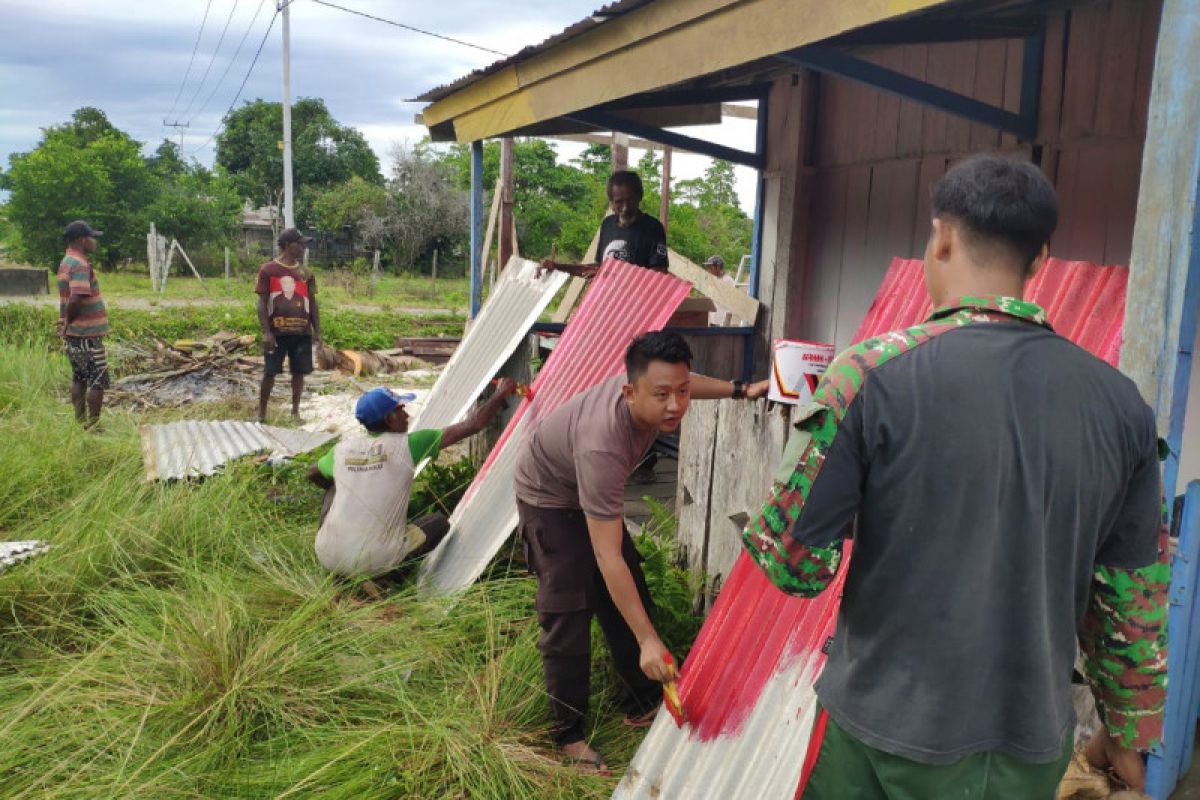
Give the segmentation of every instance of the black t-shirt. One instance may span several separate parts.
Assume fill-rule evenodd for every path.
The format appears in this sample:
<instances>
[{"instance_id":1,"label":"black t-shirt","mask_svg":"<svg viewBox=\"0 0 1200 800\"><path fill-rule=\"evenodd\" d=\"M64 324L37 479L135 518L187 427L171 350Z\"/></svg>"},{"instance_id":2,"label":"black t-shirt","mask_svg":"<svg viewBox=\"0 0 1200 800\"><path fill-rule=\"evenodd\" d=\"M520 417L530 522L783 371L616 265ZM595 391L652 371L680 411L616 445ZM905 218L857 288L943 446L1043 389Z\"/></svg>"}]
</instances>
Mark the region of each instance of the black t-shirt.
<instances>
[{"instance_id":1,"label":"black t-shirt","mask_svg":"<svg viewBox=\"0 0 1200 800\"><path fill-rule=\"evenodd\" d=\"M665 232L661 223L655 218L643 213L628 227L621 227L615 214L605 218L601 224L596 261L601 264L610 257L639 266L665 272L668 265L668 259Z\"/></svg>"}]
</instances>

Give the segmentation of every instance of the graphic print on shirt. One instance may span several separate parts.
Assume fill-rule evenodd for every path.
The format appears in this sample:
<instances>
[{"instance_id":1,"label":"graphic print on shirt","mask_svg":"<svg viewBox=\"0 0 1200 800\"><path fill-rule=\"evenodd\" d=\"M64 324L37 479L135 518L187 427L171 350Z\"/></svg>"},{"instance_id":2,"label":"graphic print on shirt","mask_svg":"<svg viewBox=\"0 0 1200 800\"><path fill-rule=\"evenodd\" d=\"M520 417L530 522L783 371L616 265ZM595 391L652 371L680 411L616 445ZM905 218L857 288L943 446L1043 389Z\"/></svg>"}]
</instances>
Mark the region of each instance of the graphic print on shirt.
<instances>
[{"instance_id":1,"label":"graphic print on shirt","mask_svg":"<svg viewBox=\"0 0 1200 800\"><path fill-rule=\"evenodd\" d=\"M611 258L629 263L632 263L632 256L628 248L627 241L623 239L617 239L608 243L600 259L601 263Z\"/></svg>"},{"instance_id":2,"label":"graphic print on shirt","mask_svg":"<svg viewBox=\"0 0 1200 800\"><path fill-rule=\"evenodd\" d=\"M270 276L270 290L268 300L268 313L275 328L280 331L287 331L298 329L302 331L307 328L310 315L310 305L308 293L308 286L306 282L297 282L292 276L274 276Z\"/></svg>"},{"instance_id":3,"label":"graphic print on shirt","mask_svg":"<svg viewBox=\"0 0 1200 800\"><path fill-rule=\"evenodd\" d=\"M387 453L381 443L376 442L371 444L365 451L355 454L347 454L345 460L346 468L352 472L366 472L378 470L382 470L388 459Z\"/></svg>"}]
</instances>

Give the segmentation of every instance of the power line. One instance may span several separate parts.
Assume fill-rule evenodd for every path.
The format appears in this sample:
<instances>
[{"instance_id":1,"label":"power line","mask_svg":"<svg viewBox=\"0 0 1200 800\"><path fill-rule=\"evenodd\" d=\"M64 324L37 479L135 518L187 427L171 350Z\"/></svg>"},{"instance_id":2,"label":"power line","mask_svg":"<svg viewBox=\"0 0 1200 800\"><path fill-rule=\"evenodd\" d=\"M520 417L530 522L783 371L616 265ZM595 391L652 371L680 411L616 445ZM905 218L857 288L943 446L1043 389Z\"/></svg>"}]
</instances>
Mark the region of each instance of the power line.
<instances>
[{"instance_id":1,"label":"power line","mask_svg":"<svg viewBox=\"0 0 1200 800\"><path fill-rule=\"evenodd\" d=\"M208 0L200 28L196 39L188 66L173 103L171 109L166 116L171 116L177 106L178 102L190 73L206 23L211 6L212 0Z\"/></svg>"},{"instance_id":2,"label":"power line","mask_svg":"<svg viewBox=\"0 0 1200 800\"><path fill-rule=\"evenodd\" d=\"M260 0L258 5L231 58L227 64L222 74L200 108L195 114L195 118L199 118L207 108L229 73L240 53L266 1Z\"/></svg>"},{"instance_id":3,"label":"power line","mask_svg":"<svg viewBox=\"0 0 1200 800\"><path fill-rule=\"evenodd\" d=\"M338 5L327 0L312 0L316 3L343 11L410 31L504 57L508 56L509 54L498 51L469 42L443 35L402 23L397 22Z\"/></svg>"},{"instance_id":4,"label":"power line","mask_svg":"<svg viewBox=\"0 0 1200 800\"><path fill-rule=\"evenodd\" d=\"M203 144L190 153L193 157L202 150L212 141L223 126L225 118L232 112L254 68L272 29L274 21L279 17L278 9L271 19L250 65L236 94L222 118L222 123L208 138Z\"/></svg>"},{"instance_id":5,"label":"power line","mask_svg":"<svg viewBox=\"0 0 1200 800\"><path fill-rule=\"evenodd\" d=\"M205 83L221 47L240 0L233 0L232 6L226 21L200 82L196 88L186 108L180 116L187 117Z\"/></svg>"}]
</instances>

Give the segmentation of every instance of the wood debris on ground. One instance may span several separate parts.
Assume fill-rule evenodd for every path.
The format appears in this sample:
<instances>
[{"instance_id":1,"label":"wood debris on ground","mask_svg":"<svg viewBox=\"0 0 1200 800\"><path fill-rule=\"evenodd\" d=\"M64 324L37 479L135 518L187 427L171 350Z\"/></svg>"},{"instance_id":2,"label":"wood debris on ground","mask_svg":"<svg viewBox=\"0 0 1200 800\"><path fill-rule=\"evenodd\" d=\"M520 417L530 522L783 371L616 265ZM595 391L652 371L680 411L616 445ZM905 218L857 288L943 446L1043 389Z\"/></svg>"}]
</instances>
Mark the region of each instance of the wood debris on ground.
<instances>
[{"instance_id":1,"label":"wood debris on ground","mask_svg":"<svg viewBox=\"0 0 1200 800\"><path fill-rule=\"evenodd\" d=\"M378 374L392 374L427 367L428 363L417 356L406 354L403 349L372 351L339 350L320 342L317 346L317 367L325 371L335 369L356 376L366 376Z\"/></svg>"}]
</instances>

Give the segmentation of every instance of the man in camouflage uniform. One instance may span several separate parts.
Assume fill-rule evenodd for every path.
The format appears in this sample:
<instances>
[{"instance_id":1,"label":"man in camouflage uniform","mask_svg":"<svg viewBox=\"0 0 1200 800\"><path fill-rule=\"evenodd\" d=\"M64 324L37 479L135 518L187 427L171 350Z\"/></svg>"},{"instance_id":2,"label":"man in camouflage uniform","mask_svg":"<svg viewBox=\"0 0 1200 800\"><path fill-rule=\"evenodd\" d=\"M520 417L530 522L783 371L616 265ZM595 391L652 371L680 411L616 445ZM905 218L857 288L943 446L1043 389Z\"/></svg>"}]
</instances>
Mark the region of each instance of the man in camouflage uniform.
<instances>
[{"instance_id":1,"label":"man in camouflage uniform","mask_svg":"<svg viewBox=\"0 0 1200 800\"><path fill-rule=\"evenodd\" d=\"M1069 683L1079 642L1103 722L1101 748L1136 789L1144 782L1143 753L1159 740L1165 694L1167 565L1154 415L1127 377L1053 332L1042 309L1021 299L1025 281L1043 265L1058 213L1054 190L1036 166L979 156L953 168L934 190L932 232L925 253L926 282L936 310L924 324L872 338L847 349L831 364L792 440L771 496L743 534L746 548L770 579L785 592L812 598L831 584L843 559L843 537L853 521L854 551L826 667L815 687L828 725L804 799L831 798L1052 798L1072 751L1074 719Z\"/></svg>"}]
</instances>

